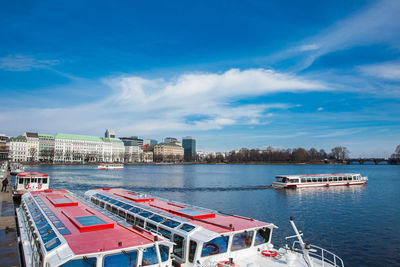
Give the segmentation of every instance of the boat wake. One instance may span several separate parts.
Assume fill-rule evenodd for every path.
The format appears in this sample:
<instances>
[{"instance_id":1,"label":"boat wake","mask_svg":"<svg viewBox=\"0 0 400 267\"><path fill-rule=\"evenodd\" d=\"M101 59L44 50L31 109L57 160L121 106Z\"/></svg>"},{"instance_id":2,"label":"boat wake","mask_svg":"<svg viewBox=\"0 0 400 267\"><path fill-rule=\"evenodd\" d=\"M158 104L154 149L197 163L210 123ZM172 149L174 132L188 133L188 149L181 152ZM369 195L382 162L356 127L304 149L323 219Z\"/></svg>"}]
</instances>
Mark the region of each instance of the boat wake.
<instances>
[{"instance_id":1,"label":"boat wake","mask_svg":"<svg viewBox=\"0 0 400 267\"><path fill-rule=\"evenodd\" d=\"M194 192L198 191L202 192L207 191L244 191L261 190L270 189L273 187L270 185L261 185L257 186L253 186L231 187L192 187L194 188L177 187L131 187L132 190L138 191L142 191L147 192L147 191L168 192Z\"/></svg>"}]
</instances>

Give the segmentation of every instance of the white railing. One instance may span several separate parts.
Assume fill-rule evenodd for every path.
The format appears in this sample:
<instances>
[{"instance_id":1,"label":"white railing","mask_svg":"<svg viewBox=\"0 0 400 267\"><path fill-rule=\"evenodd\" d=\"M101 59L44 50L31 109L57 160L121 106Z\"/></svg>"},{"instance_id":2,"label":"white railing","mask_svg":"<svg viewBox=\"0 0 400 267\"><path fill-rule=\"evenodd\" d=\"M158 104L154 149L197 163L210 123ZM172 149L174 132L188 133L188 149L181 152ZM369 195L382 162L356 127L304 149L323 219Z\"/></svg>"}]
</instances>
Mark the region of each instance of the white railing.
<instances>
[{"instance_id":1,"label":"white railing","mask_svg":"<svg viewBox=\"0 0 400 267\"><path fill-rule=\"evenodd\" d=\"M308 250L308 254L312 257L317 259L321 261L322 263L322 267L326 267L325 263L327 263L335 267L344 267L344 264L342 259L333 253L320 247L313 245L309 245L310 247ZM301 248L301 243L298 241L294 241L292 246L292 250L303 254L303 250Z\"/></svg>"}]
</instances>

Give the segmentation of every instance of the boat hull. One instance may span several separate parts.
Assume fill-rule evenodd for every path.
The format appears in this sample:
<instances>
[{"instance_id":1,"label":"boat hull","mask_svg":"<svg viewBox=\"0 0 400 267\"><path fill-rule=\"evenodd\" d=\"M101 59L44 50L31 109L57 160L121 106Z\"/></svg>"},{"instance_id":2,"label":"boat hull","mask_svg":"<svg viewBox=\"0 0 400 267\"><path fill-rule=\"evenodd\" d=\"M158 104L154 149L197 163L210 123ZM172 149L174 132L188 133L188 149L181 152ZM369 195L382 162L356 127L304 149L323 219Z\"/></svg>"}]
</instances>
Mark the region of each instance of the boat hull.
<instances>
[{"instance_id":1,"label":"boat hull","mask_svg":"<svg viewBox=\"0 0 400 267\"><path fill-rule=\"evenodd\" d=\"M366 181L356 181L350 182L347 181L343 182L322 182L312 183L308 183L300 184L302 183L292 184L286 184L276 183L272 183L272 186L275 188L286 188L290 189L303 188L323 187L338 186L343 186L358 185L362 185L366 184Z\"/></svg>"}]
</instances>

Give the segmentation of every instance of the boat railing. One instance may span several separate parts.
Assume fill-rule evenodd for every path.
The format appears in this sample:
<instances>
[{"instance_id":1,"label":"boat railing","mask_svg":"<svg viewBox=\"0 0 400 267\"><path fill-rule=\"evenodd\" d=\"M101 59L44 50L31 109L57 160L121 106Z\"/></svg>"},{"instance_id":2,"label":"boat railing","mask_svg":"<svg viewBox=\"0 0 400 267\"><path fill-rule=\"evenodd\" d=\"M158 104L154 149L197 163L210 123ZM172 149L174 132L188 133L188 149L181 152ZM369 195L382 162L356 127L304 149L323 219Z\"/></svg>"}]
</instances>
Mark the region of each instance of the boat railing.
<instances>
[{"instance_id":1,"label":"boat railing","mask_svg":"<svg viewBox=\"0 0 400 267\"><path fill-rule=\"evenodd\" d=\"M310 256L319 260L322 262L322 267L324 267L326 262L327 263L335 267L344 267L344 265L343 261L340 257L333 253L320 247L313 245L306 245L309 246L308 253ZM292 250L297 252L299 253L303 253L303 251L301 247L301 243L298 241L294 241L292 246Z\"/></svg>"}]
</instances>

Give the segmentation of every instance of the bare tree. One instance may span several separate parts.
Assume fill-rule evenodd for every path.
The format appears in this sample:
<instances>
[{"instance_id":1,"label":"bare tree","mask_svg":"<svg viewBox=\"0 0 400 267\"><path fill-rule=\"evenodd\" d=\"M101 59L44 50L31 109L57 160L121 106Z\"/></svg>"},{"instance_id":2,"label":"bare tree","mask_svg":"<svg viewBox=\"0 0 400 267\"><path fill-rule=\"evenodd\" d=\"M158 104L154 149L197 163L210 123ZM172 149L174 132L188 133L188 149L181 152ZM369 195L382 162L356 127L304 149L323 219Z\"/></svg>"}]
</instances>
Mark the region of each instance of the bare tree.
<instances>
[{"instance_id":1,"label":"bare tree","mask_svg":"<svg viewBox=\"0 0 400 267\"><path fill-rule=\"evenodd\" d=\"M29 153L31 160L32 161L36 160L35 159L35 155L37 154L37 149L33 147L29 149Z\"/></svg>"},{"instance_id":2,"label":"bare tree","mask_svg":"<svg viewBox=\"0 0 400 267\"><path fill-rule=\"evenodd\" d=\"M334 159L339 160L344 160L349 157L349 152L347 148L345 147L338 146L331 149L331 154Z\"/></svg>"}]
</instances>

